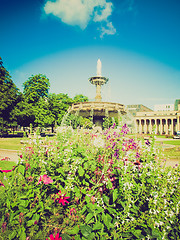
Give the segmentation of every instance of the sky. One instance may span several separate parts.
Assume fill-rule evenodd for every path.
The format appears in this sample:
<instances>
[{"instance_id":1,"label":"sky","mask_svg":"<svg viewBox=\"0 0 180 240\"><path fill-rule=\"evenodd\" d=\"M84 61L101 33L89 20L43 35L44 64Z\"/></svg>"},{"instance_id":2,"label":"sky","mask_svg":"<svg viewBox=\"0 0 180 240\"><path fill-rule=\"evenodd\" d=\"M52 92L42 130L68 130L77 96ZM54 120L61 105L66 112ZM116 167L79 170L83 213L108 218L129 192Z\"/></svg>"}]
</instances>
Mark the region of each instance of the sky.
<instances>
[{"instance_id":1,"label":"sky","mask_svg":"<svg viewBox=\"0 0 180 240\"><path fill-rule=\"evenodd\" d=\"M100 57L102 65L102 76L109 78L108 83L102 87L102 101L108 101L120 103L125 105L134 104L142 104L152 109L155 104L173 104L176 99L180 99L180 0L25 0L0 0L0 57L2 58L4 67L9 71L13 81L19 89L23 92L23 84L31 75L44 74L50 81L50 93L65 93L72 97L78 94L83 94L93 101L96 93L95 86L91 85L88 79L96 74L97 61Z\"/></svg>"}]
</instances>

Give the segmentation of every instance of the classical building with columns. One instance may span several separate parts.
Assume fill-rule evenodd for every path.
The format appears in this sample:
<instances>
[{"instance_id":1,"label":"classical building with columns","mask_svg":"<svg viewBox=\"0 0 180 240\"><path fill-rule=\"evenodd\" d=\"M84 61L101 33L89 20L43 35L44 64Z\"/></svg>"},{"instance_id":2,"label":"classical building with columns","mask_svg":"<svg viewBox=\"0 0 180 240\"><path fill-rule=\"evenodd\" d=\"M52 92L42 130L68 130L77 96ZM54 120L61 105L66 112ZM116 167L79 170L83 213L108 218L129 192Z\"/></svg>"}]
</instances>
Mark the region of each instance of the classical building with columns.
<instances>
[{"instance_id":1,"label":"classical building with columns","mask_svg":"<svg viewBox=\"0 0 180 240\"><path fill-rule=\"evenodd\" d=\"M180 104L178 104L178 107L173 111L160 111L140 112L136 112L135 121L135 131L138 133L151 134L153 131L154 130L156 134L160 134L160 135L164 134L168 135L172 135L176 134L177 131L180 131Z\"/></svg>"}]
</instances>

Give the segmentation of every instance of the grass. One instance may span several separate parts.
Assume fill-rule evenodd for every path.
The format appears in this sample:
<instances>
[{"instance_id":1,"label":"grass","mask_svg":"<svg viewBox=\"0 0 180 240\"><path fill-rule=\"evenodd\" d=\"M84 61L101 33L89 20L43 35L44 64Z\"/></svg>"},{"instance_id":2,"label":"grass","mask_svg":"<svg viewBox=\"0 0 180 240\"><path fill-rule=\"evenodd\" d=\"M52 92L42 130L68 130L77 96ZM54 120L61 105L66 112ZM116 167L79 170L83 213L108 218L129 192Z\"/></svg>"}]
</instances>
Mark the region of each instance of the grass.
<instances>
[{"instance_id":1,"label":"grass","mask_svg":"<svg viewBox=\"0 0 180 240\"><path fill-rule=\"evenodd\" d=\"M164 141L163 143L172 145L179 146L180 148L180 140L178 139L179 140L175 139L173 140Z\"/></svg>"},{"instance_id":2,"label":"grass","mask_svg":"<svg viewBox=\"0 0 180 240\"><path fill-rule=\"evenodd\" d=\"M180 147L175 147L173 148L169 148L168 150L168 148L164 150L164 154L167 159L171 159L175 160L173 159L180 160Z\"/></svg>"},{"instance_id":3,"label":"grass","mask_svg":"<svg viewBox=\"0 0 180 240\"><path fill-rule=\"evenodd\" d=\"M3 160L4 161L0 161L0 169L5 170L11 170L13 167L14 166L17 164L15 162Z\"/></svg>"},{"instance_id":4,"label":"grass","mask_svg":"<svg viewBox=\"0 0 180 240\"><path fill-rule=\"evenodd\" d=\"M22 148L22 144L19 142L24 138L0 138L0 149L20 150Z\"/></svg>"}]
</instances>

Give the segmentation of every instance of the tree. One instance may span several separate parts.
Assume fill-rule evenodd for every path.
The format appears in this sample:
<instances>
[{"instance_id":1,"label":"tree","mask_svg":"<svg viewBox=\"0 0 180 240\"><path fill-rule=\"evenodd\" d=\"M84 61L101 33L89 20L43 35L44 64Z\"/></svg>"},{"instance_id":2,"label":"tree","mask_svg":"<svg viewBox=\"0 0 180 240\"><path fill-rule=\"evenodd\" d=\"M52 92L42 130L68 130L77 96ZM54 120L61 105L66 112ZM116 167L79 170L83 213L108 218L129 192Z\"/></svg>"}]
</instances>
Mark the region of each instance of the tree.
<instances>
[{"instance_id":1,"label":"tree","mask_svg":"<svg viewBox=\"0 0 180 240\"><path fill-rule=\"evenodd\" d=\"M31 103L30 103L26 100L24 96L22 96L22 101L18 103L13 111L14 117L15 115L17 119L17 123L21 126L25 127L29 127L31 123L32 124L34 125L35 117L35 106Z\"/></svg>"},{"instance_id":2,"label":"tree","mask_svg":"<svg viewBox=\"0 0 180 240\"><path fill-rule=\"evenodd\" d=\"M43 97L47 97L48 95L48 93L50 86L49 80L45 75L39 74L34 76L32 75L23 85L24 87L24 91L23 92L25 97L29 103L33 103L33 104L37 103L40 98Z\"/></svg>"},{"instance_id":3,"label":"tree","mask_svg":"<svg viewBox=\"0 0 180 240\"><path fill-rule=\"evenodd\" d=\"M15 121L14 120L12 112L17 103L21 101L21 95L18 89L14 83L13 82L9 73L5 68L3 65L2 59L0 56L0 130L1 132L8 128L9 124Z\"/></svg>"},{"instance_id":4,"label":"tree","mask_svg":"<svg viewBox=\"0 0 180 240\"><path fill-rule=\"evenodd\" d=\"M49 108L50 113L51 111L52 122L51 126L52 128L52 132L56 122L59 126L60 125L63 118L63 117L67 111L70 106L72 105L73 101L67 94L63 94L63 93L58 94L52 93L54 94L50 94L48 98Z\"/></svg>"},{"instance_id":5,"label":"tree","mask_svg":"<svg viewBox=\"0 0 180 240\"><path fill-rule=\"evenodd\" d=\"M74 100L75 103L80 102L88 102L89 101L88 97L81 94L77 95L76 95L73 100Z\"/></svg>"}]
</instances>

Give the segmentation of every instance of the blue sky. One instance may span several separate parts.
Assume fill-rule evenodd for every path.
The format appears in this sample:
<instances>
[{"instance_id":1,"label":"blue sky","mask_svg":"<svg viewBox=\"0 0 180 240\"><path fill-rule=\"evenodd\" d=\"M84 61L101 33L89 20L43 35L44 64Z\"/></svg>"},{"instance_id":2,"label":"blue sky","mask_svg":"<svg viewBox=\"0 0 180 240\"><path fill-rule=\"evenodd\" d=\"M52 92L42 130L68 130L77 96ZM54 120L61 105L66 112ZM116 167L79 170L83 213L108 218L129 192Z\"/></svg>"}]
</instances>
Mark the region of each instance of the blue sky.
<instances>
[{"instance_id":1,"label":"blue sky","mask_svg":"<svg viewBox=\"0 0 180 240\"><path fill-rule=\"evenodd\" d=\"M51 86L50 92L59 93L61 92L66 93L71 97L81 93L93 100L95 96L95 87L88 82L89 77L96 75L96 64L99 57L102 63L102 75L109 78L109 82L102 89L103 100L126 104L143 104L151 108L156 104L171 104L180 97L180 0L55 0L51 1L43 0L0 0L0 22L1 26L0 39L0 55L3 59L4 65L11 75L14 82L20 90L23 90L22 84L32 75L39 74L44 74L49 78Z\"/></svg>"}]
</instances>

